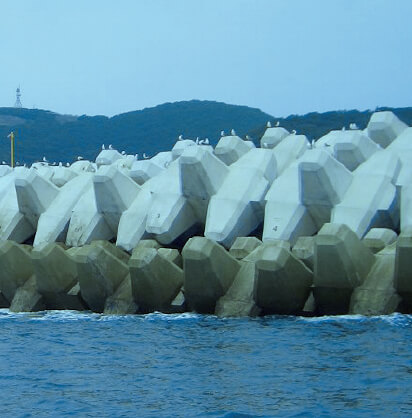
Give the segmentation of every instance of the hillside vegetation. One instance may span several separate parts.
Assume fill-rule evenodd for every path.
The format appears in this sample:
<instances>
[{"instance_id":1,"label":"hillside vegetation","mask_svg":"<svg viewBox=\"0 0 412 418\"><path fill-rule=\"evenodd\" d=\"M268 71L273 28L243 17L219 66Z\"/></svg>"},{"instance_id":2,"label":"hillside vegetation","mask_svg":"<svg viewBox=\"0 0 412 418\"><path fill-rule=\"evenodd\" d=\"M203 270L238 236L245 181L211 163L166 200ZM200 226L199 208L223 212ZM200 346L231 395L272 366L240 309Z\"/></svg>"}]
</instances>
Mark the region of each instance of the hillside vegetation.
<instances>
[{"instance_id":1,"label":"hillside vegetation","mask_svg":"<svg viewBox=\"0 0 412 418\"><path fill-rule=\"evenodd\" d=\"M79 156L89 159L94 159L100 151L102 144L111 144L118 150L140 155L144 152L150 155L160 151L170 150L180 134L187 138L209 138L211 144L216 144L219 139L221 129L228 133L233 127L240 136L250 134L257 145L268 120L276 121L289 130L295 129L299 133L306 134L309 139L318 138L333 129L340 129L344 126L349 127L349 123L356 123L361 130L366 126L373 111L334 111L323 113L309 113L305 115L292 115L285 118L276 118L257 109L244 106L230 105L218 102L193 100L183 102L167 103L151 108L121 114L113 117L99 116L85 116L62 115L49 111L33 109L0 108L0 160L9 161L9 143L7 136L12 129L16 132L17 161L31 163L45 157L51 162L72 161ZM412 108L381 108L378 110L391 110L408 125L412 125Z\"/></svg>"}]
</instances>

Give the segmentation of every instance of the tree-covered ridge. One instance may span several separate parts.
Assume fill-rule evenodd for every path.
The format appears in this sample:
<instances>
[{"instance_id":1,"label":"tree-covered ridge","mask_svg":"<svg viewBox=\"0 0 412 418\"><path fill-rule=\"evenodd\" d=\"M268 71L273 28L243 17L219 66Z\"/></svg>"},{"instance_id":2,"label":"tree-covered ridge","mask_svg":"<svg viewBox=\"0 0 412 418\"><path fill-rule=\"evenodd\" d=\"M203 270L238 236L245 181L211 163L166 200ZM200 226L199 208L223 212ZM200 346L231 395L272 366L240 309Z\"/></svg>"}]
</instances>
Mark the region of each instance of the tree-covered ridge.
<instances>
[{"instance_id":1,"label":"tree-covered ridge","mask_svg":"<svg viewBox=\"0 0 412 418\"><path fill-rule=\"evenodd\" d=\"M111 145L120 150L124 150L128 153L150 154L171 149L180 134L187 138L209 138L211 144L216 144L219 139L221 129L228 133L233 127L240 136L250 134L257 144L264 131L267 120L279 121L281 126L316 139L333 129L341 129L344 125L348 128L350 123L356 123L361 130L366 126L373 111L335 111L323 113L312 112L305 115L292 115L285 118L276 118L259 110L245 106L239 106L216 102L192 100L183 102L167 103L151 108L121 114L110 118L105 116L84 116L62 115L49 111L34 109L0 108L0 160L9 161L9 144L7 136L11 130L16 131L17 161L31 163L45 156L50 161L73 161L79 155L88 159L94 159L100 151L102 144ZM391 110L408 125L412 125L412 108L381 108L378 110Z\"/></svg>"}]
</instances>

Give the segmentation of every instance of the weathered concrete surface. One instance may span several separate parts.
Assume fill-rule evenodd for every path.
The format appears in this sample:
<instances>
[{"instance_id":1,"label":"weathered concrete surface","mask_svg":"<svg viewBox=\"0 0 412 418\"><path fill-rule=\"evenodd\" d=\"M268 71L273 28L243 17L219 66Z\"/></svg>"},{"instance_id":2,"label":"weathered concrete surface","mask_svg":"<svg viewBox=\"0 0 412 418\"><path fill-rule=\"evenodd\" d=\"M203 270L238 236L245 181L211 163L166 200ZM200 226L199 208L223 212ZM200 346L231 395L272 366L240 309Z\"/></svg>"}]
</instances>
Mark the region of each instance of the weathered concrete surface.
<instances>
[{"instance_id":1,"label":"weathered concrete surface","mask_svg":"<svg viewBox=\"0 0 412 418\"><path fill-rule=\"evenodd\" d=\"M25 282L22 286L17 289L15 293L12 301L10 307L10 312L34 312L46 309L43 298L37 290L36 277L33 275L30 279Z\"/></svg>"},{"instance_id":2,"label":"weathered concrete surface","mask_svg":"<svg viewBox=\"0 0 412 418\"><path fill-rule=\"evenodd\" d=\"M377 143L383 148L385 148L399 135L407 128L407 125L400 120L393 112L389 111L382 111L373 113L367 127L367 132L369 137Z\"/></svg>"},{"instance_id":3,"label":"weathered concrete surface","mask_svg":"<svg viewBox=\"0 0 412 418\"><path fill-rule=\"evenodd\" d=\"M350 299L353 289L361 285L366 278L375 261L375 258L371 251L364 245L353 231L343 224L334 224L326 223L315 238L314 269L314 287L313 291L318 311L321 314L346 314L349 310Z\"/></svg>"},{"instance_id":4,"label":"weathered concrete surface","mask_svg":"<svg viewBox=\"0 0 412 418\"><path fill-rule=\"evenodd\" d=\"M258 258L256 262L257 276L255 283L254 296L256 303L262 310L264 314L295 314L301 312L309 295L313 279L313 273L298 259L289 251L279 245L272 245L269 243L265 243L256 250L256 257ZM252 254L246 258L246 260L253 255Z\"/></svg>"},{"instance_id":5,"label":"weathered concrete surface","mask_svg":"<svg viewBox=\"0 0 412 418\"><path fill-rule=\"evenodd\" d=\"M187 242L182 251L184 270L184 283L185 295L189 308L200 313L214 313L217 300L224 295L232 283L241 266L239 262L233 257L221 246L213 241L203 237L193 237Z\"/></svg>"},{"instance_id":6,"label":"weathered concrete surface","mask_svg":"<svg viewBox=\"0 0 412 418\"><path fill-rule=\"evenodd\" d=\"M379 252L376 256L376 260L371 270L362 285L354 289L351 298L349 313L353 314L372 315L382 315L394 313L400 301L400 297L396 292L394 286L395 257L396 249L396 244L394 243Z\"/></svg>"},{"instance_id":7,"label":"weathered concrete surface","mask_svg":"<svg viewBox=\"0 0 412 418\"><path fill-rule=\"evenodd\" d=\"M365 236L362 241L373 253L377 253L384 249L387 246L395 242L397 238L397 234L393 230L385 228L371 228Z\"/></svg>"},{"instance_id":8,"label":"weathered concrete surface","mask_svg":"<svg viewBox=\"0 0 412 418\"><path fill-rule=\"evenodd\" d=\"M107 150L102 150L96 158L96 163L98 167L103 166L108 166L112 164L116 161L123 158L122 154L117 151L118 150L112 149L105 149Z\"/></svg>"},{"instance_id":9,"label":"weathered concrete surface","mask_svg":"<svg viewBox=\"0 0 412 418\"><path fill-rule=\"evenodd\" d=\"M129 261L129 267L131 279L131 286L134 299L140 312L145 313L156 311L163 311L168 308L179 292L183 284L183 271L175 264L161 255L155 248L144 248L140 247L135 249Z\"/></svg>"},{"instance_id":10,"label":"weathered concrete surface","mask_svg":"<svg viewBox=\"0 0 412 418\"><path fill-rule=\"evenodd\" d=\"M114 294L107 297L104 308L104 314L115 314L117 315L132 314L137 313L138 307L135 302L133 297L131 283L131 278L129 273L126 277L118 287Z\"/></svg>"},{"instance_id":11,"label":"weathered concrete surface","mask_svg":"<svg viewBox=\"0 0 412 418\"><path fill-rule=\"evenodd\" d=\"M40 245L31 252L31 256L35 277L36 275L37 290L43 297L44 302L47 309L64 309L83 310L87 308L79 294L68 294L78 282L76 264L67 252L62 247L62 246L52 242L52 243Z\"/></svg>"},{"instance_id":12,"label":"weathered concrete surface","mask_svg":"<svg viewBox=\"0 0 412 418\"><path fill-rule=\"evenodd\" d=\"M262 241L255 237L237 237L230 249L229 252L233 257L239 260L243 259L255 250L259 246L262 244Z\"/></svg>"},{"instance_id":13,"label":"weathered concrete surface","mask_svg":"<svg viewBox=\"0 0 412 418\"><path fill-rule=\"evenodd\" d=\"M275 156L276 160L277 174L279 175L284 172L286 168L290 166L290 164L303 155L308 149L308 141L306 135L289 135L284 138L273 148L273 152Z\"/></svg>"},{"instance_id":14,"label":"weathered concrete surface","mask_svg":"<svg viewBox=\"0 0 412 418\"><path fill-rule=\"evenodd\" d=\"M243 155L250 151L250 141L243 141L240 137L233 135L235 136L225 136L221 138L216 146L214 151L215 155L227 165L230 165L239 159Z\"/></svg>"},{"instance_id":15,"label":"weathered concrete surface","mask_svg":"<svg viewBox=\"0 0 412 418\"><path fill-rule=\"evenodd\" d=\"M401 297L403 306L402 311L408 312L412 312L412 275L411 271L412 249L412 225L402 230L396 243L395 273L394 286L397 292Z\"/></svg>"},{"instance_id":16,"label":"weathered concrete surface","mask_svg":"<svg viewBox=\"0 0 412 418\"><path fill-rule=\"evenodd\" d=\"M123 261L116 257L106 249L97 241L83 247L78 248L73 257L76 262L78 275L78 279L82 296L85 301L92 311L99 312L103 312L107 298L115 293L117 289L129 272L127 264Z\"/></svg>"},{"instance_id":17,"label":"weathered concrete surface","mask_svg":"<svg viewBox=\"0 0 412 418\"><path fill-rule=\"evenodd\" d=\"M177 249L165 248L159 248L157 253L177 266L182 269L183 267L183 259L181 255Z\"/></svg>"},{"instance_id":18,"label":"weathered concrete surface","mask_svg":"<svg viewBox=\"0 0 412 418\"><path fill-rule=\"evenodd\" d=\"M18 288L24 285L24 284L33 274L33 268L30 257L30 254L26 247L18 244L12 241L4 241L0 243L0 290L10 305Z\"/></svg>"},{"instance_id":19,"label":"weathered concrete surface","mask_svg":"<svg viewBox=\"0 0 412 418\"><path fill-rule=\"evenodd\" d=\"M309 237L303 236L299 237L292 249L292 253L306 265L309 269L313 271L314 267L314 245L315 237L311 236Z\"/></svg>"},{"instance_id":20,"label":"weathered concrete surface","mask_svg":"<svg viewBox=\"0 0 412 418\"><path fill-rule=\"evenodd\" d=\"M187 147L197 146L196 145L195 141L188 139L184 139L176 142L172 149L172 159L175 160L179 158Z\"/></svg>"}]
</instances>

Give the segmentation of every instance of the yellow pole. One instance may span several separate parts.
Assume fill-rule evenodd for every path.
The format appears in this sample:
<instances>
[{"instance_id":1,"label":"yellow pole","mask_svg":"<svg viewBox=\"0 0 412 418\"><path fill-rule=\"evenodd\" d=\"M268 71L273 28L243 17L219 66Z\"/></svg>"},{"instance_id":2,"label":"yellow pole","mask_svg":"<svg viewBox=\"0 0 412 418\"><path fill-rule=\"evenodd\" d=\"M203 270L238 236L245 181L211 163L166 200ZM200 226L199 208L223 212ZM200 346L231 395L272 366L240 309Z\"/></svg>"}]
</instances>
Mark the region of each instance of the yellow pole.
<instances>
[{"instance_id":1,"label":"yellow pole","mask_svg":"<svg viewBox=\"0 0 412 418\"><path fill-rule=\"evenodd\" d=\"M11 167L14 168L15 164L15 145L14 143L15 139L15 135L13 131L10 133L11 147Z\"/></svg>"}]
</instances>

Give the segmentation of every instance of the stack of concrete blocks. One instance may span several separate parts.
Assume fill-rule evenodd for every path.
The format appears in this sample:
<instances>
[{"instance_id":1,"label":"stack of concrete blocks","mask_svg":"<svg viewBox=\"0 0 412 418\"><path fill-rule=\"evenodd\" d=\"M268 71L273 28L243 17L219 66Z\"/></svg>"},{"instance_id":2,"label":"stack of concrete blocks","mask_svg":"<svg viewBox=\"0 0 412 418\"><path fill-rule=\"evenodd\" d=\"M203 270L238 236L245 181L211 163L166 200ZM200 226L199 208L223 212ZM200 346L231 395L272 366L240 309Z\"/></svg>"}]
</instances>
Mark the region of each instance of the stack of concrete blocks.
<instances>
[{"instance_id":1,"label":"stack of concrete blocks","mask_svg":"<svg viewBox=\"0 0 412 418\"><path fill-rule=\"evenodd\" d=\"M364 237L362 241L373 253L377 253L384 249L387 246L394 243L397 239L397 234L393 230L385 228L372 228Z\"/></svg>"},{"instance_id":2,"label":"stack of concrete blocks","mask_svg":"<svg viewBox=\"0 0 412 418\"><path fill-rule=\"evenodd\" d=\"M412 275L411 270L412 248L412 226L406 226L399 235L396 244L395 274L394 285L395 289L402 299L402 303L400 309L403 312L412 312Z\"/></svg>"}]
</instances>

